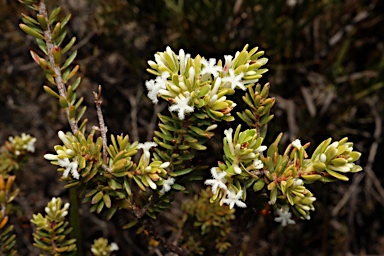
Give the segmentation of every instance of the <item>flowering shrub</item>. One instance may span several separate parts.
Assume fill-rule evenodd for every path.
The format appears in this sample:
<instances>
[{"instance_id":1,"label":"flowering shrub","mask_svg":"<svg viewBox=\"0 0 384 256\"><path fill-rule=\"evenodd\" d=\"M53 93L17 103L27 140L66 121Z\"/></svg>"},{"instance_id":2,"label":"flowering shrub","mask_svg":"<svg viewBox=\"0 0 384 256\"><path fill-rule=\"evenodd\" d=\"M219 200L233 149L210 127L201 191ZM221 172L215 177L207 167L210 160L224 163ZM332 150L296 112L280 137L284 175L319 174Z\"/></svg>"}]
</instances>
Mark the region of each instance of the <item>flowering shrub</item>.
<instances>
[{"instance_id":1,"label":"flowering shrub","mask_svg":"<svg viewBox=\"0 0 384 256\"><path fill-rule=\"evenodd\" d=\"M72 66L78 52L73 49L75 38L67 42L65 26L70 20L71 14L60 20L60 6L48 14L44 1L30 0L20 0L24 4L37 12L36 18L24 14L20 29L35 38L42 53L31 52L32 58L44 71L51 85L43 87L46 93L58 99L70 125L70 131L59 131L58 136L62 143L54 147L55 154L46 154L44 158L59 167L65 187L81 191L82 202L91 204L90 212L105 212L110 220L118 210L128 212L126 228L136 228L138 232L145 232L158 242L163 250L183 254L205 252L205 248L199 245L195 247L196 239L192 234L189 240L185 236L171 243L152 225L152 219L169 210L177 192L191 193L195 184L206 185L209 189L197 194L192 203L185 203L182 225L193 223L194 227L200 227L200 235L220 233L214 241L219 252L224 253L231 245L226 239L234 210L242 207L250 212L254 206L250 198L260 198L268 203L277 214L275 221L284 226L295 223L291 211L299 218L309 220L316 198L307 187L310 183L342 181L348 180L347 174L363 170L356 162L361 154L353 149L353 143L346 138L332 143L332 139L324 140L311 155L305 151L310 144L301 145L301 140L295 139L282 151L278 149L282 133L268 147L264 141L270 123L274 116L271 111L276 99L269 97L270 84L261 85L257 82L268 71L264 67L268 61L257 47L250 49L248 45L233 55L226 55L219 60L198 55L194 57L180 49L177 55L169 46L164 52L155 53L154 60L148 62L148 72L157 77L145 82L149 99L155 104L166 101L169 109L159 114L158 128L152 142L131 142L128 135L111 135L108 144L107 130L101 110L101 87L94 94L99 124L89 129L83 116L86 110L76 92L81 83L81 78L76 76L79 69L78 65ZM62 205L61 199L53 198L46 209L47 216L35 215L32 222L38 226L34 236L36 246L51 254L71 254L81 242L76 238L66 238L72 229L65 220L69 204ZM223 136L223 157L212 167L200 166L195 158L198 151L206 151L211 139L220 135L217 128L223 122L230 123L237 119L243 124L225 130ZM119 248L114 244L108 245L108 241L100 239L95 241L92 251L95 255L105 255ZM15 154L34 150L32 138L25 136L20 139L25 145L14 147ZM241 94L245 108L237 110L234 94ZM213 213L224 217L215 220ZM10 142L17 144L17 138ZM139 161L133 160L138 155Z\"/></svg>"}]
</instances>

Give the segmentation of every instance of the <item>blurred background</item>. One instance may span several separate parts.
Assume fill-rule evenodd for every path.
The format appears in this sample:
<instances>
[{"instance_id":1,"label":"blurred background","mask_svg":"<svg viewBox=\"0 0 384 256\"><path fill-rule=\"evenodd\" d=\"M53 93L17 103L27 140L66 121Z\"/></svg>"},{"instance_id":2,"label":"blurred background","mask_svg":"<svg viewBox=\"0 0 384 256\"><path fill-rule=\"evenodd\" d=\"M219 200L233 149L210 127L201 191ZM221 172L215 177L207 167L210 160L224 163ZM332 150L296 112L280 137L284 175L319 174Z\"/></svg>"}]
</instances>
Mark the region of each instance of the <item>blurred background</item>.
<instances>
[{"instance_id":1,"label":"blurred background","mask_svg":"<svg viewBox=\"0 0 384 256\"><path fill-rule=\"evenodd\" d=\"M382 139L384 108L384 1L376 0L202 0L161 0L151 1L129 0L51 0L46 2L51 8L61 4L64 14L73 13L67 29L69 37L76 36L78 53L76 62L84 79L78 91L85 99L85 104L89 107L86 116L92 125L97 124L92 93L100 83L103 87L103 113L109 132L116 134L129 132L131 140L150 141L156 124L156 113L166 107L163 103L154 107L146 95L144 81L152 78L146 71L146 61L152 59L155 52L164 50L167 45L177 52L181 47L193 57L199 54L206 57L223 58L224 53L233 55L245 45L258 46L267 53L269 73L265 73L261 83L271 82L271 94L278 100L273 110L275 117L270 126L265 143L270 144L279 132L284 132L282 146L297 138L310 143L309 153L322 141L330 137L340 139L346 136L355 143L354 148L363 153L360 162L365 171L350 176L350 181L330 184L316 184L308 187L318 198L311 221L297 221L296 225L284 229L273 221L273 214L259 215L245 234L244 255L384 255L384 174L383 170L384 146ZM43 208L52 196L67 197L67 192L58 181L60 174L42 156L58 143L57 131L69 128L55 99L45 94L41 86L47 83L41 69L31 60L29 49L39 51L33 39L19 29L20 13L31 13L15 0L0 0L0 144L9 137L26 132L37 138L37 152L26 164L23 172L18 173L17 183L22 191L17 201L18 218L13 220L18 234L19 255L37 255L30 243L31 237L30 216ZM88 249L94 238L104 236L120 245L119 255L148 255L148 238L144 235L137 235L131 230L121 232L121 226L126 223L121 213L110 224L104 221L106 217L89 214L84 204L85 245ZM212 166L221 156L220 147L212 147L218 151L213 153ZM235 218L242 219L238 213Z\"/></svg>"}]
</instances>

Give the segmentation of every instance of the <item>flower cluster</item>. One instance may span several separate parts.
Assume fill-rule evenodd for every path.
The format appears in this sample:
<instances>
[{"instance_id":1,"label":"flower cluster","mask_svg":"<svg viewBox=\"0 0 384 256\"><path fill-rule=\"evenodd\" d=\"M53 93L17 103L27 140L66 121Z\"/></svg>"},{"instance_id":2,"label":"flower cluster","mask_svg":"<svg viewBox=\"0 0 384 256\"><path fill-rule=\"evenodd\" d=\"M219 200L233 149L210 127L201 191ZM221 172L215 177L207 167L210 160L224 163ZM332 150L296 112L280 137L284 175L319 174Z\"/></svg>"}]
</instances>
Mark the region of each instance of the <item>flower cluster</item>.
<instances>
[{"instance_id":1,"label":"flower cluster","mask_svg":"<svg viewBox=\"0 0 384 256\"><path fill-rule=\"evenodd\" d=\"M360 166L355 164L361 155L358 151L353 151L353 143L347 142L347 138L331 143L331 139L323 141L317 148L309 160L305 150L310 144L301 145L301 141L297 139L289 144L283 155L278 154L278 144L282 135L281 133L276 140L270 147L266 157L260 157L265 165L265 181L268 183L267 188L270 192L270 199L269 203L277 209L280 205L285 205L286 209L279 212L287 212L289 205L294 213L303 219L310 219L310 212L315 210L313 203L316 201L316 197L304 186L317 181L329 182L337 179L342 180L348 180L348 177L340 173L357 172L363 170Z\"/></svg>"},{"instance_id":2,"label":"flower cluster","mask_svg":"<svg viewBox=\"0 0 384 256\"><path fill-rule=\"evenodd\" d=\"M100 161L101 157L100 149L103 145L100 137L95 144L92 140L93 136L90 134L87 140L82 133L78 133L75 136L70 133L66 134L59 130L58 135L64 145L56 145L54 148L57 154L58 155L50 154L45 154L44 158L52 162L52 164L60 166L59 171L63 171L63 178L69 178L69 174L71 174L72 178L78 180L81 175L80 170L84 169L89 166L90 162L96 162Z\"/></svg>"},{"instance_id":3,"label":"flower cluster","mask_svg":"<svg viewBox=\"0 0 384 256\"><path fill-rule=\"evenodd\" d=\"M32 223L36 225L36 231L33 236L35 243L33 245L45 251L49 254L52 255L60 253L61 254L70 254L76 251L76 239L70 239L68 236L72 229L67 221L65 221L65 218L68 214L70 204L68 203L63 204L61 198L56 198L54 196L45 208L46 215L44 216L40 213L33 215Z\"/></svg>"},{"instance_id":4,"label":"flower cluster","mask_svg":"<svg viewBox=\"0 0 384 256\"><path fill-rule=\"evenodd\" d=\"M220 202L220 204L228 204L231 210L233 208L235 204L239 207L245 208L246 204L239 199L242 199L243 191L241 190L235 191L235 187L231 186L230 190L226 184L227 180L226 179L227 173L224 171L218 173L216 167L212 167L214 168L211 168L211 172L213 179L209 179L205 181L205 184L208 185L212 186L212 192L215 196L216 195L220 192L224 192L222 194L222 198ZM218 188L222 190L218 190L218 189Z\"/></svg>"},{"instance_id":5,"label":"flower cluster","mask_svg":"<svg viewBox=\"0 0 384 256\"><path fill-rule=\"evenodd\" d=\"M59 131L58 134L59 138L61 139L64 144L64 146L55 146L55 149L57 153L57 155L49 154L45 154L44 157L46 159L52 161L58 165L63 168L63 177L65 178L69 177L68 176L70 172L73 178L78 180L80 177L78 170L79 165L73 145L65 134L61 131Z\"/></svg>"},{"instance_id":6,"label":"flower cluster","mask_svg":"<svg viewBox=\"0 0 384 256\"><path fill-rule=\"evenodd\" d=\"M18 156L19 155L23 152L29 152L34 153L35 151L35 146L36 138L35 138L28 134L22 133L21 136L15 136L17 137L10 136L9 139L8 139L14 151L14 154Z\"/></svg>"},{"instance_id":7,"label":"flower cluster","mask_svg":"<svg viewBox=\"0 0 384 256\"><path fill-rule=\"evenodd\" d=\"M113 242L110 244L108 244L108 240L104 238L100 238L93 241L95 242L92 244L91 251L93 255L98 256L109 256L114 251L118 251L119 249L118 245L117 244Z\"/></svg>"},{"instance_id":8,"label":"flower cluster","mask_svg":"<svg viewBox=\"0 0 384 256\"><path fill-rule=\"evenodd\" d=\"M165 168L169 167L170 163L168 162L164 162L153 160L155 161L150 162L150 149L158 145L154 142L147 142L143 143L138 143L137 149L143 149L143 154L138 165L137 170L139 170L141 175L139 177L142 183L145 187L149 187L154 190L157 189L157 185L161 185L163 186L159 193L164 194L169 191L174 183L175 179L169 176L167 179L162 178L168 174Z\"/></svg>"},{"instance_id":9,"label":"flower cluster","mask_svg":"<svg viewBox=\"0 0 384 256\"><path fill-rule=\"evenodd\" d=\"M162 98L170 102L169 111L176 112L179 119L184 120L187 115L197 110L216 120L223 119L227 121L233 120L230 114L231 110L237 105L232 101L227 99L227 95L233 94L236 89L246 90L246 86L250 84L254 84L268 69L258 69L267 63L267 58L259 58L265 52L259 51L255 48L248 52L246 46L241 52L237 52L234 57L230 55L224 55L225 62L219 61L213 58L207 59L201 58L199 55L195 58L191 58L190 54L185 54L184 50L180 50L178 56L173 52L170 47L167 47L165 52L160 52L155 54L155 61L147 61L150 67L149 72L157 76L156 78L145 82L148 92L148 96L154 104L158 103L158 97Z\"/></svg>"},{"instance_id":10,"label":"flower cluster","mask_svg":"<svg viewBox=\"0 0 384 256\"><path fill-rule=\"evenodd\" d=\"M348 142L348 138L344 138L339 141L331 142L330 138L325 141L321 143L315 151L311 158L311 164L307 169L310 171L312 167L318 173L325 171L332 177L341 180L348 181L348 177L343 174L347 173L353 173L361 171L362 167L354 163L361 157L361 153L353 150L353 142Z\"/></svg>"},{"instance_id":11,"label":"flower cluster","mask_svg":"<svg viewBox=\"0 0 384 256\"><path fill-rule=\"evenodd\" d=\"M219 163L219 167L212 167L211 172L213 179L209 179L205 181L205 184L211 186L213 195L212 198L213 201L220 199L220 204L228 204L232 209L235 205L243 208L247 205L239 199L245 200L245 195L246 183L252 183L260 179L257 175L264 166L263 162L260 159L260 153L266 150L267 146L261 145L264 138L258 137L255 129L250 129L240 132L241 127L239 124L234 135L232 127L224 131L225 136L224 143L225 163Z\"/></svg>"},{"instance_id":12,"label":"flower cluster","mask_svg":"<svg viewBox=\"0 0 384 256\"><path fill-rule=\"evenodd\" d=\"M239 176L243 172L249 172L264 168L263 165L259 158L261 152L265 151L268 148L262 144L263 138L261 137L257 137L257 131L254 129L250 129L240 132L241 126L240 124L236 130L234 135L232 127L224 131L225 136L224 141L224 146L225 160L231 164L227 170L228 173L233 175L238 174Z\"/></svg>"}]
</instances>

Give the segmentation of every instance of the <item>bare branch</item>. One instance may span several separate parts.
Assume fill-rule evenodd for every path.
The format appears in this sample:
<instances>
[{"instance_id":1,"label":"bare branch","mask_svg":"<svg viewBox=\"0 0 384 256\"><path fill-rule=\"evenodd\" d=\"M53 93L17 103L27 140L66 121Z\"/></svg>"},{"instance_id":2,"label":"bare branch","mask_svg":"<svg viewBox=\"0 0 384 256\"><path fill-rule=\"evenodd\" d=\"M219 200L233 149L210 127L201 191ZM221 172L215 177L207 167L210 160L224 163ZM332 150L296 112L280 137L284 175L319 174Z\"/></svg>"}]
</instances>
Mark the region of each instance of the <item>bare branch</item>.
<instances>
[{"instance_id":1,"label":"bare branch","mask_svg":"<svg viewBox=\"0 0 384 256\"><path fill-rule=\"evenodd\" d=\"M106 148L107 148L107 139L106 135L108 130L106 126L105 125L103 115L101 109L101 103L102 105L101 96L101 85L99 85L98 89L98 93L94 92L93 93L95 98L95 102L97 111L97 114L99 122L99 127L101 134L103 145L103 162L106 163L107 163L107 156L108 156Z\"/></svg>"}]
</instances>

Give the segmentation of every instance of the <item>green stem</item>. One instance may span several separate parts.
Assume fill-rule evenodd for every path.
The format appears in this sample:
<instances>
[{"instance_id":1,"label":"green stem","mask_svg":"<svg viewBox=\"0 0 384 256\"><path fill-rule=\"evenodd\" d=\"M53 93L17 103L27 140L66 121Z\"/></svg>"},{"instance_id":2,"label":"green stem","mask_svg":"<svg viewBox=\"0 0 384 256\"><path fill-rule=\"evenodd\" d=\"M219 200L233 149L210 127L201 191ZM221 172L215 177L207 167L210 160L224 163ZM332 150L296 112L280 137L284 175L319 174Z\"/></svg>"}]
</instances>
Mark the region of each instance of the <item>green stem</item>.
<instances>
[{"instance_id":1,"label":"green stem","mask_svg":"<svg viewBox=\"0 0 384 256\"><path fill-rule=\"evenodd\" d=\"M70 206L70 224L73 229L71 233L72 233L72 237L76 239L76 242L77 250L75 254L77 256L83 255L82 239L81 228L79 209L78 198L77 194L76 187L74 187L69 189L69 194Z\"/></svg>"}]
</instances>

